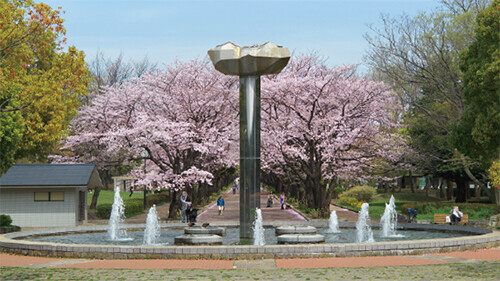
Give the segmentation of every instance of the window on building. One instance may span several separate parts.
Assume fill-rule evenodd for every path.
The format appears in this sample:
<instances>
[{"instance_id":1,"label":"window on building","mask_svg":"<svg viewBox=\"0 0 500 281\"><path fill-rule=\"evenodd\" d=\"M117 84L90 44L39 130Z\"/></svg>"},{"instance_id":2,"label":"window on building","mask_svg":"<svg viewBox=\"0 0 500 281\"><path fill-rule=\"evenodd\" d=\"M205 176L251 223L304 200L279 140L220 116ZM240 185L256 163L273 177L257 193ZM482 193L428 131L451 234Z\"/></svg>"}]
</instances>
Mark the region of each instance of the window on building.
<instances>
[{"instance_id":1,"label":"window on building","mask_svg":"<svg viewBox=\"0 0 500 281\"><path fill-rule=\"evenodd\" d=\"M64 192L35 192L34 195L34 201L64 201Z\"/></svg>"}]
</instances>

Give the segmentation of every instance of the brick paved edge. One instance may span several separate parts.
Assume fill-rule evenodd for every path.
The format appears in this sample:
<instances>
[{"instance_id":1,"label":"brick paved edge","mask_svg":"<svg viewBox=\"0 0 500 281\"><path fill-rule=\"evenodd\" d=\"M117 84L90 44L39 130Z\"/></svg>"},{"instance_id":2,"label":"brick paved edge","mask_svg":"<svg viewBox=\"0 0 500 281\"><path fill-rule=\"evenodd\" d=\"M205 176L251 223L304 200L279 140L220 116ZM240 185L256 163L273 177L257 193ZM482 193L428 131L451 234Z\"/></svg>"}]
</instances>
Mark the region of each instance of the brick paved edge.
<instances>
[{"instance_id":1,"label":"brick paved edge","mask_svg":"<svg viewBox=\"0 0 500 281\"><path fill-rule=\"evenodd\" d=\"M500 246L500 232L467 227L456 227L443 225L401 224L400 228L425 230L458 231L476 235L452 238L415 240L388 242L338 244L274 245L255 246L251 245L217 246L127 246L105 245L84 245L37 242L18 239L35 235L52 233L105 231L108 226L92 226L58 229L59 230L48 229L19 232L0 235L0 252L33 256L106 259L142 259L146 258L161 259L249 259L278 258L345 257L370 256L416 255L480 249ZM327 222L321 221L307 222L307 225L326 226ZM126 225L127 229L142 228L145 225ZM345 223L340 226L352 228L355 224ZM236 226L236 224L226 223L220 225L225 227ZM180 227L176 223L161 227ZM284 224L284 223L271 224L275 226Z\"/></svg>"}]
</instances>

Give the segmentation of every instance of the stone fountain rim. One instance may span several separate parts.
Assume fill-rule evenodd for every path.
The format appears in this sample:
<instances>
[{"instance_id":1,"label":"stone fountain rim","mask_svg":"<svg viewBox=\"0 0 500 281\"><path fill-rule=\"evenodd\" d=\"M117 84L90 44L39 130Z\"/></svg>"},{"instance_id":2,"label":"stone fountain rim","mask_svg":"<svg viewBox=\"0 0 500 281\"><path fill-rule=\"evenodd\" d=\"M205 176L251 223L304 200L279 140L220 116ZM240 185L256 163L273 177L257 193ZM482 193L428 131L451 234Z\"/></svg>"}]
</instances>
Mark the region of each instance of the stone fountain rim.
<instances>
[{"instance_id":1,"label":"stone fountain rim","mask_svg":"<svg viewBox=\"0 0 500 281\"><path fill-rule=\"evenodd\" d=\"M308 257L331 257L423 254L453 251L459 251L500 246L500 231L460 226L426 224L399 224L403 229L420 230L455 231L466 232L476 235L438 239L428 239L382 242L366 243L327 244L267 245L260 246L248 245L194 246L133 246L111 245L71 244L40 242L16 239L33 235L54 234L66 232L105 231L108 225L88 226L81 226L69 228L51 229L40 229L11 233L0 235L0 251L25 255L80 258L115 259L136 259L147 258L172 259L245 259ZM320 227L327 227L328 221L310 221L306 223L268 223L264 226L309 225ZM161 227L173 228L186 227L186 224L176 223L161 224ZM239 223L211 223L211 226L230 227L237 227ZM129 224L124 227L130 229L143 229L145 224ZM340 222L340 228L353 228L355 223ZM372 222L373 227L378 226Z\"/></svg>"}]
</instances>

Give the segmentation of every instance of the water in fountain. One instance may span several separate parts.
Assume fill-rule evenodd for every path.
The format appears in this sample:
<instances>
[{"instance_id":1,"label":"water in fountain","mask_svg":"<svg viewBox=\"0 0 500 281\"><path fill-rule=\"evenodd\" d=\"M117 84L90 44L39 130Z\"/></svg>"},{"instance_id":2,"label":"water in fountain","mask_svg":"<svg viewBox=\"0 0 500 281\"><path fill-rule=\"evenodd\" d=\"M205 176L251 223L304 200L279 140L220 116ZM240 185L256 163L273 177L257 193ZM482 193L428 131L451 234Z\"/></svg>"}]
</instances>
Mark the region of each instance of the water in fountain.
<instances>
[{"instance_id":1,"label":"water in fountain","mask_svg":"<svg viewBox=\"0 0 500 281\"><path fill-rule=\"evenodd\" d=\"M361 207L361 212L360 210L358 220L356 224L356 228L357 242L375 242L371 228L368 223L369 223L369 204L367 203L363 203Z\"/></svg>"},{"instance_id":2,"label":"water in fountain","mask_svg":"<svg viewBox=\"0 0 500 281\"><path fill-rule=\"evenodd\" d=\"M160 226L158 218L158 216L155 205L153 205L150 209L148 213L146 223L146 227L144 233L143 244L146 245L155 245L160 237Z\"/></svg>"},{"instance_id":3,"label":"water in fountain","mask_svg":"<svg viewBox=\"0 0 500 281\"><path fill-rule=\"evenodd\" d=\"M256 213L255 220L253 225L254 235L253 234L254 245L265 245L265 238L264 234L263 221L261 211L259 208L256 208Z\"/></svg>"},{"instance_id":4,"label":"water in fountain","mask_svg":"<svg viewBox=\"0 0 500 281\"><path fill-rule=\"evenodd\" d=\"M115 186L114 193L114 201L113 203L109 221L108 233L109 239L115 241L126 240L130 240L126 232L123 228L124 217L124 204L122 199L120 195L119 188Z\"/></svg>"},{"instance_id":5,"label":"water in fountain","mask_svg":"<svg viewBox=\"0 0 500 281\"><path fill-rule=\"evenodd\" d=\"M338 218L335 210L334 209L331 213L329 221L329 233L338 233L340 232L338 222Z\"/></svg>"},{"instance_id":6,"label":"water in fountain","mask_svg":"<svg viewBox=\"0 0 500 281\"><path fill-rule=\"evenodd\" d=\"M397 215L394 196L391 196L389 203L390 204L386 204L385 210L380 222L380 227L382 231L382 237L402 237L402 235L400 235L396 234L397 222Z\"/></svg>"}]
</instances>

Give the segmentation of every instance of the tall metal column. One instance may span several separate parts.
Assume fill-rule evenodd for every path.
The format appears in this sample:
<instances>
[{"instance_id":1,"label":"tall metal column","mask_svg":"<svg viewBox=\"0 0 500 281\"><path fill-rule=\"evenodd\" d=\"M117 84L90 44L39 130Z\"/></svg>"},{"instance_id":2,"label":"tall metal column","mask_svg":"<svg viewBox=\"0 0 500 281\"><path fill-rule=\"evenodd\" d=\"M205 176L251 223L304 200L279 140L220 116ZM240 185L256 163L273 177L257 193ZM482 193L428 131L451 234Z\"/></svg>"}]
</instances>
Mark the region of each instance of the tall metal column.
<instances>
[{"instance_id":1,"label":"tall metal column","mask_svg":"<svg viewBox=\"0 0 500 281\"><path fill-rule=\"evenodd\" d=\"M240 239L253 239L253 231L251 227L255 219L255 212L256 208L260 208L260 76L241 76L240 81L240 156L240 235Z\"/></svg>"},{"instance_id":2,"label":"tall metal column","mask_svg":"<svg viewBox=\"0 0 500 281\"><path fill-rule=\"evenodd\" d=\"M241 47L229 42L207 51L214 65L215 69L227 75L236 75L240 77L240 202L240 243L246 244L252 241L253 237L252 223L254 222L256 208L260 208L260 75L278 74L288 63L290 56L288 49L269 43L258 45Z\"/></svg>"}]
</instances>

